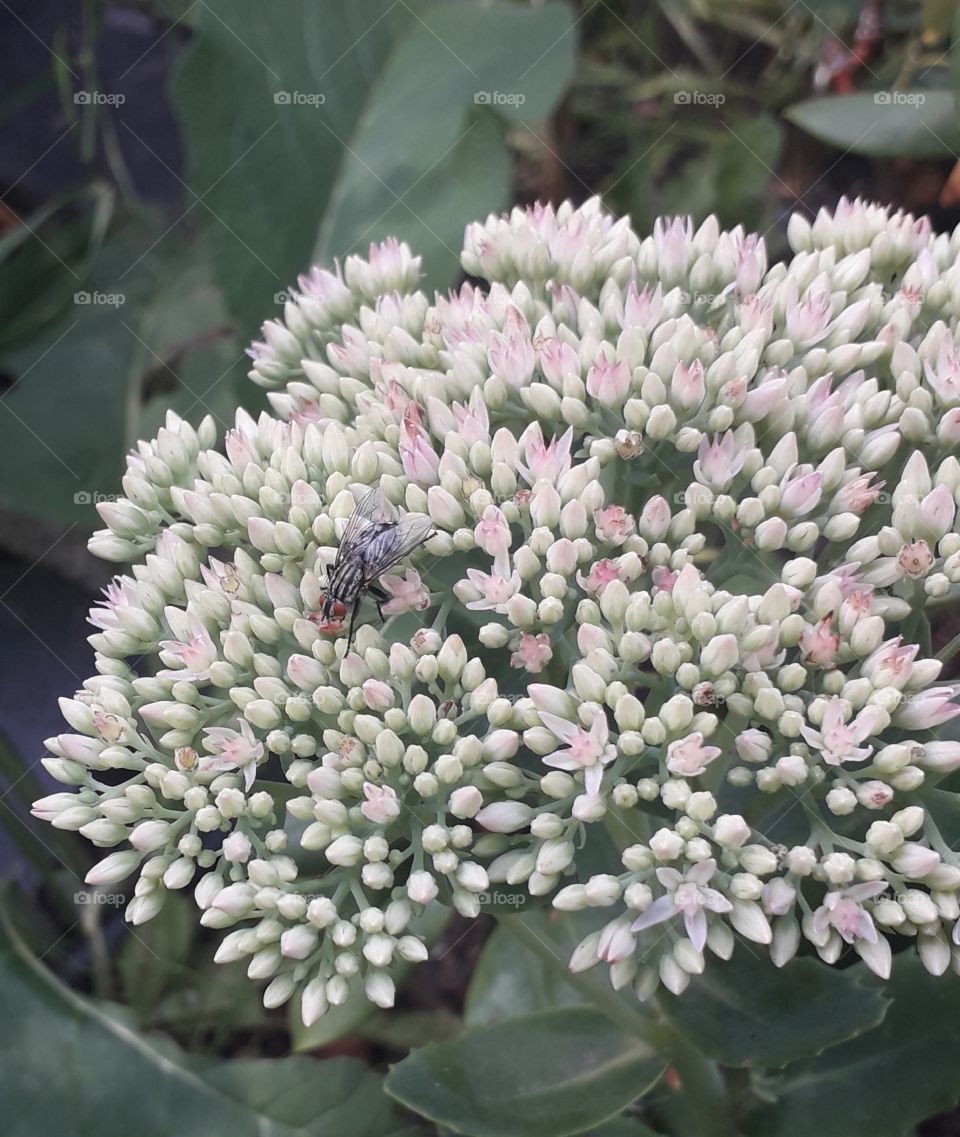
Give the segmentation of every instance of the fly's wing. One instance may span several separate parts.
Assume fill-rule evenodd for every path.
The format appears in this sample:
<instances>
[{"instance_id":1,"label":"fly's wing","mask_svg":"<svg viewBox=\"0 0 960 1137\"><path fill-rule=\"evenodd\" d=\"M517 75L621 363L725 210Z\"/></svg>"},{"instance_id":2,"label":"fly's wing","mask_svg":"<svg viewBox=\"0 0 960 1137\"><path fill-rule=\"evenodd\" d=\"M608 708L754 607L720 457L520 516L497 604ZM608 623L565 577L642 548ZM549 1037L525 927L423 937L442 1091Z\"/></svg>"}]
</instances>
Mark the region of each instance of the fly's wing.
<instances>
[{"instance_id":1,"label":"fly's wing","mask_svg":"<svg viewBox=\"0 0 960 1137\"><path fill-rule=\"evenodd\" d=\"M398 511L386 497L378 485L367 492L356 505L340 540L335 563L340 564L343 558L371 524L397 522L400 516Z\"/></svg>"},{"instance_id":2,"label":"fly's wing","mask_svg":"<svg viewBox=\"0 0 960 1137\"><path fill-rule=\"evenodd\" d=\"M384 543L376 556L367 561L364 567L364 576L368 583L374 581L429 538L434 532L432 520L428 517L422 516L413 518L404 517L397 522L393 540Z\"/></svg>"}]
</instances>

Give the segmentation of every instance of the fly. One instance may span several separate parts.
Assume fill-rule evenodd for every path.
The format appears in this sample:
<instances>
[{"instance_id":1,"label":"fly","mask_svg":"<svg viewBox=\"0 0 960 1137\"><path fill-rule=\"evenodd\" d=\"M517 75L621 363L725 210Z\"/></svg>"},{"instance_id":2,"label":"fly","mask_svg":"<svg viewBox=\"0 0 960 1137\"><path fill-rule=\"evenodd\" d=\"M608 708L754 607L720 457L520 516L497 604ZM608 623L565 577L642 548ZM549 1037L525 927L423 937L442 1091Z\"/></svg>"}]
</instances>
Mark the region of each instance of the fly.
<instances>
[{"instance_id":1,"label":"fly","mask_svg":"<svg viewBox=\"0 0 960 1137\"><path fill-rule=\"evenodd\" d=\"M377 579L429 538L433 532L432 521L426 517L411 518L404 516L387 499L379 486L370 490L357 504L341 538L335 559L327 574L326 590L320 608L308 616L322 631L338 631L349 613L347 652L352 642L355 620L364 594L370 592L382 617L381 604L389 597L376 583Z\"/></svg>"}]
</instances>

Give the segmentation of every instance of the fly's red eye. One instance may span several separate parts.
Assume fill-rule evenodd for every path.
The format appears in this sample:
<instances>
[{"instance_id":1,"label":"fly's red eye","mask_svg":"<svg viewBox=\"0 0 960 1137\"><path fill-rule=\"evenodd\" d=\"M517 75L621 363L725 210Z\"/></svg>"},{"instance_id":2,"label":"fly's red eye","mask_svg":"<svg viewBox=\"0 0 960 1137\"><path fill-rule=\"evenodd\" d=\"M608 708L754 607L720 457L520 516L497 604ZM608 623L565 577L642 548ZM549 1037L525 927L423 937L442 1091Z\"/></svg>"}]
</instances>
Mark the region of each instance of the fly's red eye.
<instances>
[{"instance_id":1,"label":"fly's red eye","mask_svg":"<svg viewBox=\"0 0 960 1137\"><path fill-rule=\"evenodd\" d=\"M347 607L342 601L334 601L332 607L333 616L337 619L343 619L347 614Z\"/></svg>"}]
</instances>

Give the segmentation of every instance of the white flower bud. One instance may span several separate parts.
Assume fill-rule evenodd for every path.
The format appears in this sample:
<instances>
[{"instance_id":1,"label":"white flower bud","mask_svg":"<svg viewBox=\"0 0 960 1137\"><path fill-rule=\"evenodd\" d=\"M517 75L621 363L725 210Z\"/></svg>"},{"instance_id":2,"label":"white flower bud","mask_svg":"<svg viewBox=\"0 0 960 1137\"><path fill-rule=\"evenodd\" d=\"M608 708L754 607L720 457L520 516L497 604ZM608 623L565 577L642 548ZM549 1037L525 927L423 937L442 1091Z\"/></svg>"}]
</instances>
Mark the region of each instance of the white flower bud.
<instances>
[{"instance_id":1,"label":"white flower bud","mask_svg":"<svg viewBox=\"0 0 960 1137\"><path fill-rule=\"evenodd\" d=\"M729 915L729 919L734 928L748 939L761 944L769 944L772 940L772 929L762 909L756 902L747 900L734 900L732 909Z\"/></svg>"},{"instance_id":2,"label":"white flower bud","mask_svg":"<svg viewBox=\"0 0 960 1137\"><path fill-rule=\"evenodd\" d=\"M426 905L432 902L438 895L438 887L432 874L425 871L419 870L411 873L407 883L407 894L414 903Z\"/></svg>"},{"instance_id":3,"label":"white flower bud","mask_svg":"<svg viewBox=\"0 0 960 1137\"><path fill-rule=\"evenodd\" d=\"M749 825L741 815L725 815L717 818L714 830L714 838L718 844L731 848L738 848L743 845L750 836L751 830Z\"/></svg>"},{"instance_id":4,"label":"white flower bud","mask_svg":"<svg viewBox=\"0 0 960 1137\"><path fill-rule=\"evenodd\" d=\"M324 980L318 977L310 981L305 987L301 996L301 1018L305 1026L309 1028L325 1014L329 1006L326 994L326 985Z\"/></svg>"},{"instance_id":5,"label":"white flower bud","mask_svg":"<svg viewBox=\"0 0 960 1137\"><path fill-rule=\"evenodd\" d=\"M110 885L122 882L138 867L142 860L142 856L137 850L125 850L110 854L92 867L87 873L84 879L87 884L94 886Z\"/></svg>"},{"instance_id":6,"label":"white flower bud","mask_svg":"<svg viewBox=\"0 0 960 1137\"><path fill-rule=\"evenodd\" d=\"M650 849L658 861L667 862L675 860L682 854L684 842L683 838L671 829L661 828L654 833L649 842Z\"/></svg>"},{"instance_id":7,"label":"white flower bud","mask_svg":"<svg viewBox=\"0 0 960 1137\"><path fill-rule=\"evenodd\" d=\"M545 876L556 875L568 866L573 860L575 853L575 848L571 842L561 839L552 839L546 841L541 845L536 857L536 871Z\"/></svg>"},{"instance_id":8,"label":"white flower bud","mask_svg":"<svg viewBox=\"0 0 960 1137\"><path fill-rule=\"evenodd\" d=\"M481 809L476 815L476 821L486 830L497 833L511 833L527 827L533 815L531 807L522 802L504 801L494 803Z\"/></svg>"},{"instance_id":9,"label":"white flower bud","mask_svg":"<svg viewBox=\"0 0 960 1137\"><path fill-rule=\"evenodd\" d=\"M356 865L361 860L363 844L359 838L348 833L337 838L326 847L325 854L328 861L332 864L340 866L349 866Z\"/></svg>"},{"instance_id":10,"label":"white flower bud","mask_svg":"<svg viewBox=\"0 0 960 1137\"><path fill-rule=\"evenodd\" d=\"M890 863L895 871L911 879L921 879L931 872L940 863L940 855L935 851L914 842L905 842L890 856Z\"/></svg>"},{"instance_id":11,"label":"white flower bud","mask_svg":"<svg viewBox=\"0 0 960 1137\"><path fill-rule=\"evenodd\" d=\"M306 959L318 944L318 935L315 928L300 924L284 932L280 939L281 953L284 957L300 960Z\"/></svg>"},{"instance_id":12,"label":"white flower bud","mask_svg":"<svg viewBox=\"0 0 960 1137\"><path fill-rule=\"evenodd\" d=\"M744 870L750 873L762 876L775 872L778 864L776 855L770 850L761 845L744 845L737 856Z\"/></svg>"}]
</instances>

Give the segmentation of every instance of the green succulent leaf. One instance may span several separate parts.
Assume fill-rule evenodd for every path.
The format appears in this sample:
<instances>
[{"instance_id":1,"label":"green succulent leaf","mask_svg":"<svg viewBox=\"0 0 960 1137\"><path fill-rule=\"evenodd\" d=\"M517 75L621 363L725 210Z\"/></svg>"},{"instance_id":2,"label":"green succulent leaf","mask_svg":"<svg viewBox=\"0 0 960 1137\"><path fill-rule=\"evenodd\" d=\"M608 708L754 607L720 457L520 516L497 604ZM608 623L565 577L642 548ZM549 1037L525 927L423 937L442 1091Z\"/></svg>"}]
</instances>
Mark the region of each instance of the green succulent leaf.
<instances>
[{"instance_id":1,"label":"green succulent leaf","mask_svg":"<svg viewBox=\"0 0 960 1137\"><path fill-rule=\"evenodd\" d=\"M305 269L309 249L318 260L366 250L369 243L389 235L408 240L423 257L428 286L448 285L458 273L457 254L466 222L507 205L511 180L504 129L535 123L551 111L573 73L576 40L572 13L565 4L439 4L431 0L385 6L375 0L341 0L323 5L287 0L281 15L254 0L211 0L204 5L199 34L182 63L173 96L186 133L187 181L230 306L245 333L253 332L273 296Z\"/></svg>"},{"instance_id":2,"label":"green succulent leaf","mask_svg":"<svg viewBox=\"0 0 960 1137\"><path fill-rule=\"evenodd\" d=\"M656 1054L647 1043L624 1032L598 1011L586 1006L550 1009L471 1029L455 1041L429 1044L392 1068L385 1084L388 1093L408 1107L455 1131L473 1137L563 1137L581 1132L615 1116L657 1082L666 1066L666 1057Z\"/></svg>"},{"instance_id":3,"label":"green succulent leaf","mask_svg":"<svg viewBox=\"0 0 960 1137\"><path fill-rule=\"evenodd\" d=\"M790 1062L810 1056L879 1026L889 1005L881 989L865 981L862 967L838 971L812 959L795 959L782 971L741 944L729 962L711 961L703 975L695 977L680 998L665 993L660 1003L673 1022L704 1054L725 1065L781 1067Z\"/></svg>"},{"instance_id":4,"label":"green succulent leaf","mask_svg":"<svg viewBox=\"0 0 960 1137\"><path fill-rule=\"evenodd\" d=\"M950 91L933 90L922 92L895 92L887 91L815 98L796 103L784 112L787 119L816 138L849 152L879 157L953 157L960 143L960 129L957 125L954 96Z\"/></svg>"},{"instance_id":5,"label":"green succulent leaf","mask_svg":"<svg viewBox=\"0 0 960 1137\"><path fill-rule=\"evenodd\" d=\"M84 999L58 982L15 940L5 915L0 915L0 1013L11 1027L0 1042L0 1098L4 1105L4 1132L10 1137L28 1137L56 1133L60 1137L130 1137L301 1137L379 1137L400 1129L377 1077L358 1061L340 1057L319 1063L309 1059L239 1060L211 1064L185 1053L167 1038L142 1035L130 1023L128 1013Z\"/></svg>"},{"instance_id":6,"label":"green succulent leaf","mask_svg":"<svg viewBox=\"0 0 960 1137\"><path fill-rule=\"evenodd\" d=\"M913 954L903 954L895 960L892 978L882 989L893 1000L882 1024L860 1038L850 1039L813 1058L792 1063L769 1089L777 1096L774 1103L754 1114L747 1129L751 1137L801 1137L815 1132L820 1137L907 1137L921 1119L952 1106L960 1096L960 1033L955 1029L960 1013L960 987L953 976L931 977Z\"/></svg>"}]
</instances>

